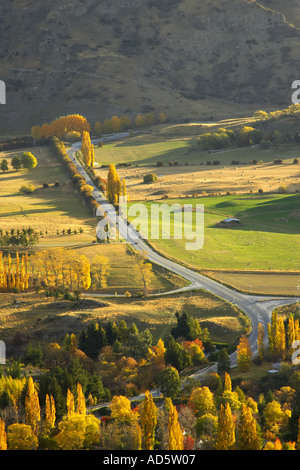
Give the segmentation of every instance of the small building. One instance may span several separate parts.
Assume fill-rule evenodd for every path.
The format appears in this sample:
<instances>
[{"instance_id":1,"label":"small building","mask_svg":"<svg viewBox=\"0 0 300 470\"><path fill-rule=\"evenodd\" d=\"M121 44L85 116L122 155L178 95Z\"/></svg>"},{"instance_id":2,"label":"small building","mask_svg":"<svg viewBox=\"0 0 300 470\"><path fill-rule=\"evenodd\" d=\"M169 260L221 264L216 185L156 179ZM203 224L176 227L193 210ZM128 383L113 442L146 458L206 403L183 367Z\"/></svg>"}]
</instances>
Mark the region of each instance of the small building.
<instances>
[{"instance_id":1,"label":"small building","mask_svg":"<svg viewBox=\"0 0 300 470\"><path fill-rule=\"evenodd\" d=\"M241 225L241 223L240 219L231 217L229 217L216 224L217 227L222 227L220 228L227 227L232 227L236 226Z\"/></svg>"}]
</instances>

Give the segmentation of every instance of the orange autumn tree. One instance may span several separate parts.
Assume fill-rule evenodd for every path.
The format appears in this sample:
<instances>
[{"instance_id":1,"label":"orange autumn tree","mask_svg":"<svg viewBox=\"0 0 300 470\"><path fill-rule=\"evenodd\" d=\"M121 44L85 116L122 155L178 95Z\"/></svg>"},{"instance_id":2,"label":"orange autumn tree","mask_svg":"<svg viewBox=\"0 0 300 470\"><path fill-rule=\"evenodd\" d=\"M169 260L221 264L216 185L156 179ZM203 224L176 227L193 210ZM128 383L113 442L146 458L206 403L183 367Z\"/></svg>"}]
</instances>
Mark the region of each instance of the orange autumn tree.
<instances>
[{"instance_id":1,"label":"orange autumn tree","mask_svg":"<svg viewBox=\"0 0 300 470\"><path fill-rule=\"evenodd\" d=\"M47 138L54 136L59 137L57 138L62 139L67 132L77 131L81 134L85 131L90 132L90 125L86 118L78 114L71 114L73 115L62 116L56 119L50 123L45 123L41 126L34 125L31 130L31 134L34 139Z\"/></svg>"}]
</instances>

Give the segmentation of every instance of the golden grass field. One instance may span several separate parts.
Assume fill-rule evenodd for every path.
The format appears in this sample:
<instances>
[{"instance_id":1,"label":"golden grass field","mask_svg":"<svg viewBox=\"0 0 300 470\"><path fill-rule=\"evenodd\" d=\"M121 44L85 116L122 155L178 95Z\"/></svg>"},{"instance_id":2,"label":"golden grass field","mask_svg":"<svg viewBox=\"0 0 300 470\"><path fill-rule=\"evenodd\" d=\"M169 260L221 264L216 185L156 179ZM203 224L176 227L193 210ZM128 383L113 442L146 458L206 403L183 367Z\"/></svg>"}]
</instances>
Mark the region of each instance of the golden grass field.
<instances>
[{"instance_id":1,"label":"golden grass field","mask_svg":"<svg viewBox=\"0 0 300 470\"><path fill-rule=\"evenodd\" d=\"M149 328L155 342L161 337L165 338L176 323L175 311L187 311L200 320L202 327L208 327L213 341L222 342L235 342L245 330L244 318L237 309L230 304L208 293L200 291L192 294L188 293L140 299L134 298L127 298L85 299L79 303L75 303L46 298L41 294L0 294L0 336L3 341L12 342L16 332L21 333L26 344L28 340L37 343L61 342L67 333L78 333L88 321L117 321L124 320L129 324L135 322L140 331Z\"/></svg>"},{"instance_id":2,"label":"golden grass field","mask_svg":"<svg viewBox=\"0 0 300 470\"><path fill-rule=\"evenodd\" d=\"M83 204L76 189L72 185L70 179L57 159L46 146L27 149L23 149L0 153L0 159L4 158L8 160L9 171L0 174L0 226L1 230L19 229L30 226L44 234L40 239L40 245L51 244L63 244L85 242L90 242L95 239L95 220ZM30 170L24 169L16 171L11 167L10 162L14 155L21 156L24 150L32 152L39 162L36 168ZM36 188L32 194L24 195L19 193L19 189L24 184L33 184ZM63 229L67 230L69 228L78 230L83 227L83 234L65 236L61 233ZM49 188L42 188L45 181L49 184ZM54 187L55 181L59 181L59 187ZM56 235L59 229L60 234Z\"/></svg>"}]
</instances>

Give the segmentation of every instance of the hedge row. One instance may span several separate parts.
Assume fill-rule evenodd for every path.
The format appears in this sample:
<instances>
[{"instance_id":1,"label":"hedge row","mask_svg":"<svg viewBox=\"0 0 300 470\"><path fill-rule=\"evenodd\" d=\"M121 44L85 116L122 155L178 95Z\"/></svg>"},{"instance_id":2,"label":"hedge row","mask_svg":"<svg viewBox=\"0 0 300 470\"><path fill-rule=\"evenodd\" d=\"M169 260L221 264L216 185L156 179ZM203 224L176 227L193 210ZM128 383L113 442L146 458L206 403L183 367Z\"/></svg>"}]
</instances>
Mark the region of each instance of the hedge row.
<instances>
[{"instance_id":1,"label":"hedge row","mask_svg":"<svg viewBox=\"0 0 300 470\"><path fill-rule=\"evenodd\" d=\"M99 205L91 193L92 191L90 186L86 182L83 176L78 172L76 167L69 157L65 149L64 143L56 137L49 138L50 147L60 160L69 173L75 186L77 187L80 194L83 198L88 207L90 208L94 216Z\"/></svg>"}]
</instances>

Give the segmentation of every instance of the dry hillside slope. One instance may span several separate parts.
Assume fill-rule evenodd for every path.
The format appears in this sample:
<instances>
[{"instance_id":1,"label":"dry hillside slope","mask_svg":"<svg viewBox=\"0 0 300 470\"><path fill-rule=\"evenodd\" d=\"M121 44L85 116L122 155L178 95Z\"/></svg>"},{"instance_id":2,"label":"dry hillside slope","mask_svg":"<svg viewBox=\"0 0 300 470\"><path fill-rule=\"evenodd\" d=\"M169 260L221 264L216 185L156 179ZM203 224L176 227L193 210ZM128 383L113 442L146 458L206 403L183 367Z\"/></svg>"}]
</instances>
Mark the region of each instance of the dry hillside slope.
<instances>
[{"instance_id":1,"label":"dry hillside slope","mask_svg":"<svg viewBox=\"0 0 300 470\"><path fill-rule=\"evenodd\" d=\"M287 22L283 14L266 8L268 2L263 6L251 0L50 0L41 1L23 0L12 0L0 4L1 78L7 84L7 104L0 109L1 131L28 131L32 125L50 121L58 116L76 112L84 115L92 122L125 113L134 118L138 112L163 112L171 119L199 119L245 113L257 108L287 107L291 102L291 83L298 78L298 51L300 32L295 26Z\"/></svg>"}]
</instances>

